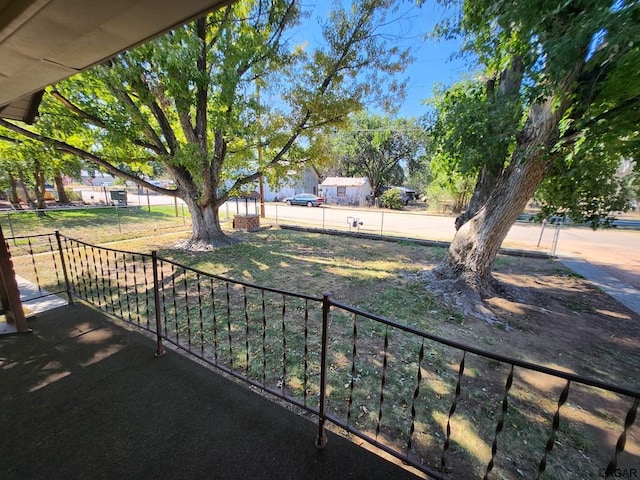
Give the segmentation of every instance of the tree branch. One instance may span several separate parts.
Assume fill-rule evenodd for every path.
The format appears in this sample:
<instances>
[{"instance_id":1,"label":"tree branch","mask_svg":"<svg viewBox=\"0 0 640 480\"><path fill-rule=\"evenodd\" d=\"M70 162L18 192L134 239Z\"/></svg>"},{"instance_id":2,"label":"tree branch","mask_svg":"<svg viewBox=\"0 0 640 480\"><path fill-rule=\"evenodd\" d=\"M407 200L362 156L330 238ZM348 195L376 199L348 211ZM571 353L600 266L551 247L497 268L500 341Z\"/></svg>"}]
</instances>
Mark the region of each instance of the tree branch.
<instances>
[{"instance_id":1,"label":"tree branch","mask_svg":"<svg viewBox=\"0 0 640 480\"><path fill-rule=\"evenodd\" d=\"M121 178L132 181L153 191L159 193L176 197L180 193L176 190L171 190L156 186L139 177L117 168L108 162L95 155L61 141L44 136L24 129L12 123L0 118L0 125L23 136L36 140L49 145L53 146L56 150L74 155L90 162Z\"/></svg>"},{"instance_id":2,"label":"tree branch","mask_svg":"<svg viewBox=\"0 0 640 480\"><path fill-rule=\"evenodd\" d=\"M86 112L74 104L57 90L52 90L50 93L54 98L66 108L81 118L87 121L93 125L108 130L109 126L99 118ZM156 135L155 140L158 140L152 144L136 139L131 140L134 145L151 150L159 154L166 153L159 138ZM133 102L129 103L135 106Z\"/></svg>"}]
</instances>

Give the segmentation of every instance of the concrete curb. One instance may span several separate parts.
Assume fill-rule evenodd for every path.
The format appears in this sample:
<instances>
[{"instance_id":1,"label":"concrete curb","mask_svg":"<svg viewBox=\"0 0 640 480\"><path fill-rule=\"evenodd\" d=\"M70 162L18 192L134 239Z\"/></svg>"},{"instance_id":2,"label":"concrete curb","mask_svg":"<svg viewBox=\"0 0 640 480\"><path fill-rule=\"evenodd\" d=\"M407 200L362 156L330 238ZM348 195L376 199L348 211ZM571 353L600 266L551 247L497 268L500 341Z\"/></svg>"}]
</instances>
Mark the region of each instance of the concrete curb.
<instances>
[{"instance_id":1,"label":"concrete curb","mask_svg":"<svg viewBox=\"0 0 640 480\"><path fill-rule=\"evenodd\" d=\"M640 291L632 286L618 279L610 274L580 258L561 255L553 255L549 253L515 249L500 248L499 253L505 255L532 258L548 259L557 258L562 264L594 285L615 299L630 310L640 315ZM450 242L442 241L424 240L407 237L394 237L363 233L295 226L296 225L279 225L283 229L348 237L391 242L407 242L419 245L449 248Z\"/></svg>"},{"instance_id":2,"label":"concrete curb","mask_svg":"<svg viewBox=\"0 0 640 480\"><path fill-rule=\"evenodd\" d=\"M322 229L310 227L303 227L295 225L281 224L278 226L282 229L307 232L310 233L318 233L337 236L341 236L371 240L391 242L406 242L424 246L449 248L451 242L447 241L430 240L418 239L410 237L382 236L381 235L358 232L352 232L329 229ZM556 257L546 252L535 252L527 250L515 249L501 248L500 253L505 255L523 257L548 259Z\"/></svg>"}]
</instances>

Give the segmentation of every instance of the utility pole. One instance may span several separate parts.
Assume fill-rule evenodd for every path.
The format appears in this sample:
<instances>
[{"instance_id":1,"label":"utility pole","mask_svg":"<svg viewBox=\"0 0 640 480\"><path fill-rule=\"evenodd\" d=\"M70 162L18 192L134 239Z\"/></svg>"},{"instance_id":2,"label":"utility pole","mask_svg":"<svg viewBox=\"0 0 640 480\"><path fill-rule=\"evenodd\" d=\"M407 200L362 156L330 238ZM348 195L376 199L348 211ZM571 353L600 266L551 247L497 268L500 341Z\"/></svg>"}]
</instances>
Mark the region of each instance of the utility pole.
<instances>
[{"instance_id":1,"label":"utility pole","mask_svg":"<svg viewBox=\"0 0 640 480\"><path fill-rule=\"evenodd\" d=\"M262 158L261 129L260 114L259 110L260 106L260 93L259 80L256 84L257 99L258 107L258 143L257 147L258 159L258 165L261 169ZM259 177L259 183L260 205L260 215L262 219L266 217L265 209L264 192L264 184L262 172Z\"/></svg>"}]
</instances>

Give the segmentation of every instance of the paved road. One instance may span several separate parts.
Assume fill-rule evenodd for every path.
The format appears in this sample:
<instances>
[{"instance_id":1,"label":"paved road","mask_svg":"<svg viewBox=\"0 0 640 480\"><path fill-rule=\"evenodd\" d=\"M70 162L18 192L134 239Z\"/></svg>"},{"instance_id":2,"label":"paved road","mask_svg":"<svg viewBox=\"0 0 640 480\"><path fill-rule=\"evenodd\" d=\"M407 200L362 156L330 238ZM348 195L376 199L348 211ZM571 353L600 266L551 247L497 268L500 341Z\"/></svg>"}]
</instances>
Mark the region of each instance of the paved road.
<instances>
[{"instance_id":1,"label":"paved road","mask_svg":"<svg viewBox=\"0 0 640 480\"><path fill-rule=\"evenodd\" d=\"M640 231L633 230L611 229L594 231L588 228L580 227L548 225L543 228L541 224L516 223L511 229L502 246L509 248L520 248L529 250L554 253L564 257L578 257L583 259L640 290ZM305 223L330 229L358 230L363 232L387 235L400 235L434 240L449 241L454 237L453 217L411 212L391 212L386 210L368 209L348 209L340 207L330 206L319 208L295 207L279 204L266 203L266 216L280 223ZM359 225L353 227L354 219Z\"/></svg>"},{"instance_id":2,"label":"paved road","mask_svg":"<svg viewBox=\"0 0 640 480\"><path fill-rule=\"evenodd\" d=\"M578 257L603 270L635 288L640 290L640 231L634 230L613 229L593 231L589 228L548 225L543 229L540 224L516 223L511 229L504 243L503 247L555 253L564 257ZM450 241L454 235L453 217L445 215L428 215L424 213L407 211L399 212L379 209L338 207L332 205L316 208L291 206L281 203L265 203L267 222L304 224L327 229L354 230L375 234L405 236L433 240ZM142 196L128 194L129 205L174 205L175 200L171 197L152 194L146 195L143 190ZM259 213L259 205L241 202L238 206L233 200L221 208L228 214ZM92 192L89 187L83 194L88 202L92 194L96 202L103 201L105 194L103 189L95 186Z\"/></svg>"}]
</instances>

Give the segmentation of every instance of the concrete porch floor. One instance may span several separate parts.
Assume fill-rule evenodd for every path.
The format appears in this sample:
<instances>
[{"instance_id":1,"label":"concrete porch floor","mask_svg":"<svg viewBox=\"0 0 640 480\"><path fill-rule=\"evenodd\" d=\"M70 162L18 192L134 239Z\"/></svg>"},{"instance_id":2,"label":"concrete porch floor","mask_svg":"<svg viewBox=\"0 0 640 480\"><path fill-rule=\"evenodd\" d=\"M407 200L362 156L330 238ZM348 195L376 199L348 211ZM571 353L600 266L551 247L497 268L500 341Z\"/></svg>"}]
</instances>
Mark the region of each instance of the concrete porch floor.
<instances>
[{"instance_id":1,"label":"concrete porch floor","mask_svg":"<svg viewBox=\"0 0 640 480\"><path fill-rule=\"evenodd\" d=\"M3 479L297 479L404 479L417 478L409 472L330 432L328 445L323 451L315 448L316 424L199 364L171 351L161 358L154 358L155 342L146 336L118 325L93 309L78 304L42 312L28 320L33 333L0 337L0 467Z\"/></svg>"}]
</instances>

